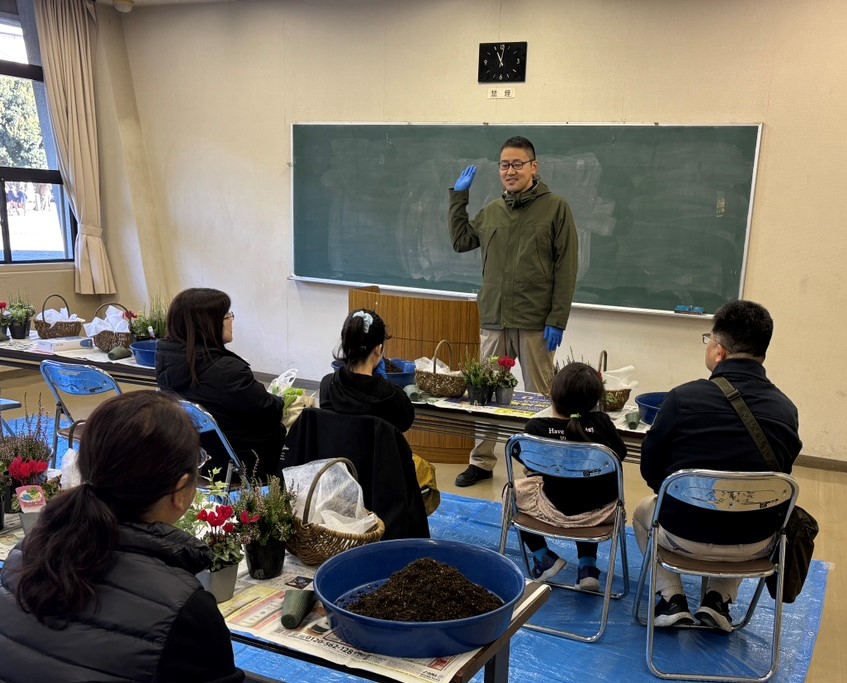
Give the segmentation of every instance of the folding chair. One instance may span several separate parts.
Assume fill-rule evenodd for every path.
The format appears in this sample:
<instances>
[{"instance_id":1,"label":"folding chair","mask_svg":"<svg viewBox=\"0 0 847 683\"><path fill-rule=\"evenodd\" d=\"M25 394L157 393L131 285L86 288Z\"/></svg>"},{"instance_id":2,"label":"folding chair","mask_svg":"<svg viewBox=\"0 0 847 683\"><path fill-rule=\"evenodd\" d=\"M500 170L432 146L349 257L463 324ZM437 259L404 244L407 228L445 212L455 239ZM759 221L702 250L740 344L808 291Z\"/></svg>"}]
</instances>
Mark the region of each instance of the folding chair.
<instances>
[{"instance_id":1,"label":"folding chair","mask_svg":"<svg viewBox=\"0 0 847 683\"><path fill-rule=\"evenodd\" d=\"M2 418L2 411L21 408L23 406L20 402L12 400L13 399L0 398L0 437L4 431L10 436L14 436L15 432L7 422Z\"/></svg>"},{"instance_id":2,"label":"folding chair","mask_svg":"<svg viewBox=\"0 0 847 683\"><path fill-rule=\"evenodd\" d=\"M584 642L594 642L602 636L607 625L610 600L624 597L628 593L629 579L626 551L625 526L626 520L622 464L612 450L600 444L562 441L521 434L511 437L506 446L507 490L504 499L501 538L499 553L505 554L508 533L511 527L551 538L572 541L595 542L611 541L608 570L603 591L578 591L603 596L603 608L598 630L592 635L588 636L549 627L526 624L525 628ZM544 523L520 511L517 507L512 459L518 459L527 469L549 476L581 480L612 473L617 477L618 495L612 521L591 527L564 528ZM623 589L616 593L612 591L614 579L616 558L620 549ZM519 544L527 572L530 573L529 554L519 537ZM572 590L579 590L572 586L549 582L554 587Z\"/></svg>"},{"instance_id":3,"label":"folding chair","mask_svg":"<svg viewBox=\"0 0 847 683\"><path fill-rule=\"evenodd\" d=\"M733 632L746 626L750 620L764 588L765 578L777 572L777 594L782 596L786 550L785 528L799 491L797 483L787 474L775 472L732 472L692 469L679 471L667 477L660 488L650 530L634 603L634 617L647 628L646 661L650 670L655 676L665 679L703 681L767 681L776 671L779 659L779 648L782 613L782 600L774 600L774 612L770 669L762 676L743 677L660 671L654 661L654 633L656 578L655 566L659 566L676 573L702 577L701 598L706 594L707 578L758 578L758 584L750 604L741 620L731 624ZM786 504L785 515L774 535L777 551L764 558L737 562L729 561L708 561L670 551L658 545L657 531L663 503L669 497L700 508L724 512L741 513L766 509ZM639 614L647 572L650 576L646 619ZM709 626L694 624L682 628L711 630Z\"/></svg>"},{"instance_id":4,"label":"folding chair","mask_svg":"<svg viewBox=\"0 0 847 683\"><path fill-rule=\"evenodd\" d=\"M56 408L53 432L53 454L51 466L56 467L58 443L59 436L67 437L69 426L63 427L61 423L62 417L72 423L76 421L61 394L77 396L88 396L111 392L119 395L123 393L116 381L106 372L96 367L89 365L65 363L45 359L40 365L40 371L56 401ZM78 431L77 438L83 438Z\"/></svg>"},{"instance_id":5,"label":"folding chair","mask_svg":"<svg viewBox=\"0 0 847 683\"><path fill-rule=\"evenodd\" d=\"M199 433L213 432L217 435L230 459L224 481L229 489L233 472L238 473L247 488L251 488L249 477L242 462L233 449L228 440L219 427L213 416L204 408L200 405L180 398L179 403L186 412Z\"/></svg>"}]
</instances>

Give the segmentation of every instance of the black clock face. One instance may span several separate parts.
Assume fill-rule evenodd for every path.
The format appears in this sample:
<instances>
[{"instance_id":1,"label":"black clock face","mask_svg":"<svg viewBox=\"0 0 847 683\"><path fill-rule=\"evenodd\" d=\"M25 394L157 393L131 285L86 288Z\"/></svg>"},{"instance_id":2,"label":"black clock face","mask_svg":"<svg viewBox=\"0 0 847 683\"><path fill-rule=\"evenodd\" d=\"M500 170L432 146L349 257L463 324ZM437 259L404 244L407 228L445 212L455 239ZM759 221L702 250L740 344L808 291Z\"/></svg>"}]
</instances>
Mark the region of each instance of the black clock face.
<instances>
[{"instance_id":1,"label":"black clock face","mask_svg":"<svg viewBox=\"0 0 847 683\"><path fill-rule=\"evenodd\" d=\"M490 83L497 82L509 83L525 81L526 69L527 42L517 42L513 43L480 43L479 52L478 82Z\"/></svg>"}]
</instances>

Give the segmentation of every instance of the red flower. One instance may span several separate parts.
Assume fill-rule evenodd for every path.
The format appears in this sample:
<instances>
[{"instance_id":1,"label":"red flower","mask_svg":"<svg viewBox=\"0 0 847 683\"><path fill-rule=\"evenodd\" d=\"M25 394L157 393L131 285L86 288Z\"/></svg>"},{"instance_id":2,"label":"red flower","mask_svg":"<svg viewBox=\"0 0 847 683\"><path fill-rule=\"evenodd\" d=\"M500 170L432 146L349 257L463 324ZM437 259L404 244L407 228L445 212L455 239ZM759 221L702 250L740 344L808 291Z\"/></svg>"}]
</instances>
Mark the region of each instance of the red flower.
<instances>
[{"instance_id":1,"label":"red flower","mask_svg":"<svg viewBox=\"0 0 847 683\"><path fill-rule=\"evenodd\" d=\"M7 306L7 302L3 301L0 301L0 311L4 310Z\"/></svg>"},{"instance_id":2,"label":"red flower","mask_svg":"<svg viewBox=\"0 0 847 683\"><path fill-rule=\"evenodd\" d=\"M240 518L241 523L245 525L254 524L258 522L262 517L258 514L251 517L247 510L243 510L241 513Z\"/></svg>"},{"instance_id":3,"label":"red flower","mask_svg":"<svg viewBox=\"0 0 847 683\"><path fill-rule=\"evenodd\" d=\"M233 532L235 529L235 525L231 522L226 522L223 527L223 531L228 534Z\"/></svg>"},{"instance_id":4,"label":"red flower","mask_svg":"<svg viewBox=\"0 0 847 683\"><path fill-rule=\"evenodd\" d=\"M11 477L22 484L33 484L37 483L38 477L48 469L48 463L43 461L26 460L19 456L9 464L8 470Z\"/></svg>"},{"instance_id":5,"label":"red flower","mask_svg":"<svg viewBox=\"0 0 847 683\"><path fill-rule=\"evenodd\" d=\"M198 513L198 520L203 521L207 521L208 519L208 512L205 508Z\"/></svg>"},{"instance_id":6,"label":"red flower","mask_svg":"<svg viewBox=\"0 0 847 683\"><path fill-rule=\"evenodd\" d=\"M135 313L130 310L128 310L124 312L123 317L130 321L138 317Z\"/></svg>"},{"instance_id":7,"label":"red flower","mask_svg":"<svg viewBox=\"0 0 847 683\"><path fill-rule=\"evenodd\" d=\"M498 365L508 371L512 370L510 369L515 366L516 362L515 360L509 357L503 356L498 359Z\"/></svg>"}]
</instances>

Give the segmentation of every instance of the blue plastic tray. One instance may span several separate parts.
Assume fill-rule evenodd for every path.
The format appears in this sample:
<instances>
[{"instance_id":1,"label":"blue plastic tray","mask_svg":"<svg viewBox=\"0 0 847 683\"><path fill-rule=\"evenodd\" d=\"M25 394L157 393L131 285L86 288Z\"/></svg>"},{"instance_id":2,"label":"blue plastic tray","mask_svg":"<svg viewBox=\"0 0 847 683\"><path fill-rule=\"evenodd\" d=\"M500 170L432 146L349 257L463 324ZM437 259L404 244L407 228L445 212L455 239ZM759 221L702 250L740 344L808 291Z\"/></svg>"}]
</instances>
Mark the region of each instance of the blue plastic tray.
<instances>
[{"instance_id":1,"label":"blue plastic tray","mask_svg":"<svg viewBox=\"0 0 847 683\"><path fill-rule=\"evenodd\" d=\"M336 633L350 644L362 650L390 656L419 658L444 656L467 651L483 646L499 638L509 626L514 606L525 591L525 578L513 561L491 550L453 541L426 539L399 539L375 543L351 549L332 558L319 567L314 578L315 591L325 608ZM339 607L336 602L357 590L373 591L392 574L424 556L457 568L469 580L486 588L503 599L504 605L492 612L464 619L434 622L399 622L366 617Z\"/></svg>"}]
</instances>

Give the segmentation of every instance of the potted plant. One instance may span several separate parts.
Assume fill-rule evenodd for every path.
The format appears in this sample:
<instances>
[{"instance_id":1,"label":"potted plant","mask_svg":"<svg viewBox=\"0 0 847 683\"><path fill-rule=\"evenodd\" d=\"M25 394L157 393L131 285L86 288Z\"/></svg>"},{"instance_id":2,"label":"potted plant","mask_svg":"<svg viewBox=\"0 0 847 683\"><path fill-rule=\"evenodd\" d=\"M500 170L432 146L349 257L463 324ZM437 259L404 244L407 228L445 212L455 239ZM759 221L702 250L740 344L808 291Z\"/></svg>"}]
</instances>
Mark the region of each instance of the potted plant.
<instances>
[{"instance_id":1,"label":"potted plant","mask_svg":"<svg viewBox=\"0 0 847 683\"><path fill-rule=\"evenodd\" d=\"M48 479L48 470L52 452L50 445L47 420L39 397L36 415L29 415L24 397L24 407L25 415L14 435L0 434L0 495L3 499L3 512L20 512L20 507L13 489L23 486L41 486L47 500L59 491L59 476ZM26 529L32 519L26 515L21 515L21 521ZM0 529L3 528L2 512L0 514Z\"/></svg>"},{"instance_id":2,"label":"potted plant","mask_svg":"<svg viewBox=\"0 0 847 683\"><path fill-rule=\"evenodd\" d=\"M166 321L169 305L161 295L156 295L137 315L131 312L129 317L132 334L137 341L141 341L152 338L161 339L166 335Z\"/></svg>"},{"instance_id":3,"label":"potted plant","mask_svg":"<svg viewBox=\"0 0 847 683\"><path fill-rule=\"evenodd\" d=\"M7 330L8 326L7 307L7 302L3 301L0 301L0 341L4 341L8 340Z\"/></svg>"},{"instance_id":4,"label":"potted plant","mask_svg":"<svg viewBox=\"0 0 847 683\"><path fill-rule=\"evenodd\" d=\"M237 525L234 519L232 506L215 502L225 499L227 488L226 483L215 480L221 469L216 468L211 471L209 486L197 490L193 503L175 526L203 540L213 552L214 556L211 567L197 574L198 579L205 589L212 593L219 603L230 599L233 595L240 561L243 557L242 543Z\"/></svg>"},{"instance_id":5,"label":"potted plant","mask_svg":"<svg viewBox=\"0 0 847 683\"><path fill-rule=\"evenodd\" d=\"M493 369L491 365L490 359L469 358L460 364L460 370L466 382L469 402L473 405L486 405L489 401L493 385Z\"/></svg>"},{"instance_id":6,"label":"potted plant","mask_svg":"<svg viewBox=\"0 0 847 683\"><path fill-rule=\"evenodd\" d=\"M515 387L518 381L516 376L512 372L512 368L517 364L515 360L507 356L500 357L494 356L491 359L491 364L496 367L494 374L495 400L497 404L506 405L510 404L512 400Z\"/></svg>"},{"instance_id":7,"label":"potted plant","mask_svg":"<svg viewBox=\"0 0 847 683\"><path fill-rule=\"evenodd\" d=\"M293 504L295 495L284 487L279 477L270 476L266 486L254 478L247 485L243 484L234 503L235 514L244 546L248 569L250 576L257 579L269 579L281 575L285 552L285 542L292 536L294 519Z\"/></svg>"},{"instance_id":8,"label":"potted plant","mask_svg":"<svg viewBox=\"0 0 847 683\"><path fill-rule=\"evenodd\" d=\"M12 338L17 339L24 339L28 337L30 332L31 320L35 314L35 310L33 306L19 297L17 300L11 302L6 313L10 333Z\"/></svg>"}]
</instances>

